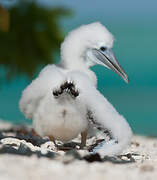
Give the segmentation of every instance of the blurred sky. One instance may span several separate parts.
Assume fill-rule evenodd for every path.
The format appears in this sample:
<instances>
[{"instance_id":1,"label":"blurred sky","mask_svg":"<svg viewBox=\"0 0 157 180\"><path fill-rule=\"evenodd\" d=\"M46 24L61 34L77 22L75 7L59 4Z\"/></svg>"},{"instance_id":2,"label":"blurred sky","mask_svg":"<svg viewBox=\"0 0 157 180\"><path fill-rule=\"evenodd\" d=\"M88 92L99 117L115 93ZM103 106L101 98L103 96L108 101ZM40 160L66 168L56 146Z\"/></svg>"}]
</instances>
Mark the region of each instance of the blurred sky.
<instances>
[{"instance_id":1,"label":"blurred sky","mask_svg":"<svg viewBox=\"0 0 157 180\"><path fill-rule=\"evenodd\" d=\"M45 6L46 7L50 7L56 5L66 6L71 8L75 10L77 16L81 16L85 18L85 19L90 16L91 20L93 18L99 18L107 16L107 17L116 19L121 20L125 19L128 20L128 18L132 20L133 20L133 18L142 20L142 19L146 18L151 19L157 17L157 1L155 0L131 0L133 1L125 0L117 0L119 1L112 0L108 1L100 0L95 1L87 0L71 1L73 0L52 0L54 1L48 0L37 0L40 4Z\"/></svg>"},{"instance_id":2,"label":"blurred sky","mask_svg":"<svg viewBox=\"0 0 157 180\"><path fill-rule=\"evenodd\" d=\"M70 17L62 20L61 24L65 33L83 24L87 24L95 21L99 21L105 25L115 36L116 42L115 40L114 50L118 60L129 76L130 78L130 84L128 85L124 83L121 79L112 72L101 67L97 67L93 68L98 76L98 85L100 92L104 94L109 99L119 112L125 116L133 128L134 132L151 135L157 135L157 120L156 116L157 110L157 49L156 43L157 43L157 0L117 0L119 1L112 0L108 1L102 0L93 1L89 0L81 0L77 1L67 0L36 0L38 4L47 8L58 6L63 6L69 8L73 11L73 15ZM1 100L0 105L0 118L11 120L21 123L24 118L18 109L18 102L22 91L25 86L31 82L22 77L17 77L12 83L3 85L1 90L0 97ZM58 56L57 60L59 60Z\"/></svg>"}]
</instances>

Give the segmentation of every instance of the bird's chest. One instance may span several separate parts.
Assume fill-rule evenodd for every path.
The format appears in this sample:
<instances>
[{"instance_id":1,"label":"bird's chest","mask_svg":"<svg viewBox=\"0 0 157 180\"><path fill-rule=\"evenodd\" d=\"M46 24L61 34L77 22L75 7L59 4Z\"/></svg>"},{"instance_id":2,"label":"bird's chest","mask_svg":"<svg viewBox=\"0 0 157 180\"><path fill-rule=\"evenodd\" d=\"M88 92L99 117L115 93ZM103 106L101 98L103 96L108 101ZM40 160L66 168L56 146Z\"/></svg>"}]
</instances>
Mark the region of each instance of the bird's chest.
<instances>
[{"instance_id":1,"label":"bird's chest","mask_svg":"<svg viewBox=\"0 0 157 180\"><path fill-rule=\"evenodd\" d=\"M43 104L42 103L39 110L40 112L40 117L35 118L38 122L38 126L40 123L40 128L43 136L52 136L56 139L63 141L67 141L72 139L76 137L79 133L83 132L87 128L88 124L86 116L86 109L82 103L78 101L67 101L59 102L51 101L47 101L47 103Z\"/></svg>"}]
</instances>

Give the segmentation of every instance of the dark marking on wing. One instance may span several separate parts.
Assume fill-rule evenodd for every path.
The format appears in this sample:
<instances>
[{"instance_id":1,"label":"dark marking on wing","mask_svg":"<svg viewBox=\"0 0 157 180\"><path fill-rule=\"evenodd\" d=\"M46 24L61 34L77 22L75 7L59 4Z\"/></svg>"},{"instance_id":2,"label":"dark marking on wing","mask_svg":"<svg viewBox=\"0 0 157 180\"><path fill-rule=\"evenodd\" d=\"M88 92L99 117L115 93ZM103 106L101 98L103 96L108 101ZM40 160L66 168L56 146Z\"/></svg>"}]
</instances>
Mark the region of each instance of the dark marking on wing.
<instances>
[{"instance_id":1,"label":"dark marking on wing","mask_svg":"<svg viewBox=\"0 0 157 180\"><path fill-rule=\"evenodd\" d=\"M91 124L95 124L94 125L97 129L103 133L108 137L109 137L109 140L113 139L112 133L110 132L111 131L103 127L102 126L101 124L95 121L93 114L89 109L87 112L87 118Z\"/></svg>"}]
</instances>

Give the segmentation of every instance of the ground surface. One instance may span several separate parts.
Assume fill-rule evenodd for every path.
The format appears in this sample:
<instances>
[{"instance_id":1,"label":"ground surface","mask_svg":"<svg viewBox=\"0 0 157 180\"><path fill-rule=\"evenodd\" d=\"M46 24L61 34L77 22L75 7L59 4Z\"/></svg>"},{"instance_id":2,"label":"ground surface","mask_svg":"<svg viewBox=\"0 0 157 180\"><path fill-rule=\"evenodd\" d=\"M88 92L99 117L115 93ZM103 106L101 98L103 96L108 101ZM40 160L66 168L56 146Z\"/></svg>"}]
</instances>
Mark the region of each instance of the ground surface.
<instances>
[{"instance_id":1,"label":"ground surface","mask_svg":"<svg viewBox=\"0 0 157 180\"><path fill-rule=\"evenodd\" d=\"M122 156L116 157L106 157L102 160L99 155L92 155L86 150L77 150L79 146L75 143L67 144L60 144L59 149L61 150L57 150L52 142L47 139L43 139L35 136L28 130L1 122L0 125L0 180L47 180L51 179L56 180L61 180L65 179L72 180L99 180L103 179L108 180L114 179L119 180L157 180L157 139L149 137L135 136L133 137L131 146L124 152ZM101 136L96 139L90 139L87 143L88 148L92 150L93 144L95 145L101 140ZM80 142L77 138L75 142ZM71 150L68 150L69 146Z\"/></svg>"}]
</instances>

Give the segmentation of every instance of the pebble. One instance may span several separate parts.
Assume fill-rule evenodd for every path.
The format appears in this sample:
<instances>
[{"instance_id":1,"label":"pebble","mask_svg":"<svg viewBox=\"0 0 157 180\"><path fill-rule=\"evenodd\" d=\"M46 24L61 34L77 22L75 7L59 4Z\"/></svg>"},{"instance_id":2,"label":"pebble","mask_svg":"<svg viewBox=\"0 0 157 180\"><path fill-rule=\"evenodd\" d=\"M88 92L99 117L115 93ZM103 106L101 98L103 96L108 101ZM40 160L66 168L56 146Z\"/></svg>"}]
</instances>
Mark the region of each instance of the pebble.
<instances>
[{"instance_id":1,"label":"pebble","mask_svg":"<svg viewBox=\"0 0 157 180\"><path fill-rule=\"evenodd\" d=\"M138 180L140 179L145 180L156 180L157 174L157 139L148 137L138 136L137 135L133 137L131 146L127 149L124 152L121 156L115 156L102 158L97 154L92 154L86 149L81 150L77 147L81 139L77 139L67 145L59 144L60 148L56 147L53 142L43 139L34 137L30 134L19 134L20 132L13 131L9 132L6 127L5 130L6 131L0 130L0 179L11 180L28 180L26 179L34 180L39 179L43 180L48 179L61 180L65 179L72 180L84 180L88 179L92 180L99 179L105 179ZM87 147L91 147L98 140L104 138L100 136L96 138L92 138L87 141ZM13 129L11 126L7 125L9 128ZM68 151L68 145L71 146Z\"/></svg>"}]
</instances>

